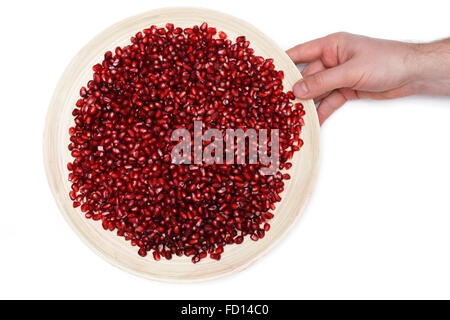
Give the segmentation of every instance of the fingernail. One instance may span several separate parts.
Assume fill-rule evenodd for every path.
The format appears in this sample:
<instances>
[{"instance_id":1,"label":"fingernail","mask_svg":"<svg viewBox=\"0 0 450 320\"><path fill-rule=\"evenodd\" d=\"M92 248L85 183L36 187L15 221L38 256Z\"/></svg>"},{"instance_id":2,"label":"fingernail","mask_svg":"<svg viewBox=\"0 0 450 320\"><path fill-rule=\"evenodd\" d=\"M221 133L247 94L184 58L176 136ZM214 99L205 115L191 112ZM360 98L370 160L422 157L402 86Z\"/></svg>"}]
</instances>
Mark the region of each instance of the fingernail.
<instances>
[{"instance_id":1,"label":"fingernail","mask_svg":"<svg viewBox=\"0 0 450 320\"><path fill-rule=\"evenodd\" d=\"M302 97L306 95L308 93L308 89L304 81L302 81L300 82L295 84L293 90L294 95L298 97Z\"/></svg>"}]
</instances>

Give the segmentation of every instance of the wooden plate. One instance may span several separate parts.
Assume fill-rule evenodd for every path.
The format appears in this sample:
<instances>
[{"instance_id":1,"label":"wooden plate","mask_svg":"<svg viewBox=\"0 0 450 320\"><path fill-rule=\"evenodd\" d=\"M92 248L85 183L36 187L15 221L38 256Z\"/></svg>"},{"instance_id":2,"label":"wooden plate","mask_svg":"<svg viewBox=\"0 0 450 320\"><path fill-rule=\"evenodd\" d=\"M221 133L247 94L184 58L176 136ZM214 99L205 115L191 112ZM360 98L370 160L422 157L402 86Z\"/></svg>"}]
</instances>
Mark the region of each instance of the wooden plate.
<instances>
[{"instance_id":1,"label":"wooden plate","mask_svg":"<svg viewBox=\"0 0 450 320\"><path fill-rule=\"evenodd\" d=\"M298 219L309 198L315 182L318 170L319 150L319 126L315 107L312 100L302 101L306 109L305 124L302 133L304 144L300 152L296 153L290 173L292 177L282 195L283 200L277 205L271 229L262 240L255 242L247 238L241 245L227 245L220 261L205 259L194 265L188 257L175 257L171 260L154 261L151 254L144 258L138 256L136 248L115 233L103 230L100 222L86 219L79 209L74 209L68 195L70 187L66 165L72 159L68 150L69 138L68 129L73 123L72 111L79 96L79 89L88 82L92 76L92 66L101 61L105 52L127 44L132 35L152 25L163 26L170 21L177 26L186 27L200 24L204 21L228 34L229 38L234 40L238 35L245 35L255 50L255 54L268 58L273 58L277 69L285 70L284 86L286 90L291 88L294 83L301 78L300 72L281 48L261 32L249 24L234 17L214 11L196 8L167 8L148 12L129 18L110 27L92 40L76 55L66 69L56 88L48 110L44 139L44 159L49 185L60 210L73 229L86 244L99 255L117 267L146 278L177 282L189 282L216 278L243 270L265 254L273 247L279 243Z\"/></svg>"}]
</instances>

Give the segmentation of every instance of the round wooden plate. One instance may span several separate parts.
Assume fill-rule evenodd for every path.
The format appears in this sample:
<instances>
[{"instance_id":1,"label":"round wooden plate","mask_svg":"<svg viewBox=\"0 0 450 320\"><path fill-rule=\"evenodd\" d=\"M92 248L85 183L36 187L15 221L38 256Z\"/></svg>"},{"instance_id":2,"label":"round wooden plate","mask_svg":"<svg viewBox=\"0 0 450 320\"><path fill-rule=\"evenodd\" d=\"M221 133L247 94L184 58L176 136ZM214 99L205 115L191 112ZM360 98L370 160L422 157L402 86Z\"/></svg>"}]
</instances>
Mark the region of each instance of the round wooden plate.
<instances>
[{"instance_id":1,"label":"round wooden plate","mask_svg":"<svg viewBox=\"0 0 450 320\"><path fill-rule=\"evenodd\" d=\"M137 249L115 233L103 230L100 222L86 219L79 209L74 209L68 195L70 188L66 163L72 160L68 150L69 138L68 129L73 123L72 111L79 96L79 89L89 81L92 76L92 66L101 61L105 52L127 44L131 36L152 25L163 26L169 22L181 27L191 27L206 21L209 25L225 32L233 41L237 36L245 35L255 50L255 54L268 58L273 58L276 68L285 72L284 86L287 91L301 78L301 73L281 48L261 32L247 23L229 15L214 11L196 8L166 8L148 12L129 18L110 27L92 40L76 55L66 69L56 88L48 110L44 139L44 159L49 185L60 210L73 229L86 244L99 255L117 267L146 278L176 282L190 282L216 278L243 270L265 254L281 241L298 219L309 198L315 182L318 170L319 150L319 125L313 100L301 101L306 109L305 122L301 136L304 141L301 151L295 154L290 172L292 178L287 184L281 200L274 213L275 217L271 223L272 228L263 239L255 242L247 238L241 245L227 245L221 260L205 259L194 265L188 257L175 257L171 260L154 261L151 254L142 259L137 253Z\"/></svg>"}]
</instances>

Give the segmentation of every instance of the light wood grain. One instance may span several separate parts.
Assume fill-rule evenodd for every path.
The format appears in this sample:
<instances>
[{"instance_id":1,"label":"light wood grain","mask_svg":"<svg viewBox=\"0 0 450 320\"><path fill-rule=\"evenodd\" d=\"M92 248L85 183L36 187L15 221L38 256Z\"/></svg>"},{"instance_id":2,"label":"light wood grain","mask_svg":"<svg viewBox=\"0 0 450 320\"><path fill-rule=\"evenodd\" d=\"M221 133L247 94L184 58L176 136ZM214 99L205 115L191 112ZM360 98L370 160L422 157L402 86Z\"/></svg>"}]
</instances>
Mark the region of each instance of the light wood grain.
<instances>
[{"instance_id":1,"label":"light wood grain","mask_svg":"<svg viewBox=\"0 0 450 320\"><path fill-rule=\"evenodd\" d=\"M227 33L231 40L243 34L249 39L256 54L268 58L273 58L277 69L284 70L285 74L284 87L289 90L301 77L300 72L281 48L265 35L249 24L231 16L214 11L196 8L169 8L151 11L129 18L110 27L92 40L78 53L67 67L58 84L49 107L44 136L44 161L50 188L61 212L76 233L92 250L115 266L145 278L176 282L190 282L216 278L243 270L260 258L281 241L296 222L310 197L317 176L319 160L319 126L315 106L311 100L302 101L306 109L305 122L301 136L305 142L301 150L295 154L290 172L292 179L287 184L281 201L277 206L271 229L261 241L254 242L247 238L242 245L226 246L221 261L206 259L195 265L186 257L175 257L170 261L162 260L158 262L154 261L151 254L144 258L138 256L136 248L113 232L103 230L100 222L85 219L79 208L74 209L68 195L70 187L66 165L71 159L67 146L69 142L68 129L73 123L72 111L79 94L79 88L87 83L92 76L91 66L102 61L104 52L129 43L129 38L137 32L152 25L164 26L168 21L182 27L198 25L204 21Z\"/></svg>"}]
</instances>

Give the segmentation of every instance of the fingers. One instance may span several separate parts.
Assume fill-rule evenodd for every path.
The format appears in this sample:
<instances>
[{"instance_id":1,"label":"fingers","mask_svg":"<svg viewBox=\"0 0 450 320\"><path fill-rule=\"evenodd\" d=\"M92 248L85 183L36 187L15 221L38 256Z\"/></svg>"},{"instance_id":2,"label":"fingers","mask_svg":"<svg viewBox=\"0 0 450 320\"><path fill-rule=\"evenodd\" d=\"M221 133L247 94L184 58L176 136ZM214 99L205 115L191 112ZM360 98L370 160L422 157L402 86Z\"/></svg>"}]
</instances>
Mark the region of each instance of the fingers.
<instances>
[{"instance_id":1,"label":"fingers","mask_svg":"<svg viewBox=\"0 0 450 320\"><path fill-rule=\"evenodd\" d=\"M359 98L366 99L382 100L398 98L410 95L411 94L405 86L402 86L402 87L380 92L358 91L358 94Z\"/></svg>"},{"instance_id":2,"label":"fingers","mask_svg":"<svg viewBox=\"0 0 450 320\"><path fill-rule=\"evenodd\" d=\"M345 97L346 101L354 100L362 98L358 95L358 92L352 89L348 88L341 88L337 90ZM333 91L320 95L319 97L313 99L314 103L316 104L318 103L330 95Z\"/></svg>"},{"instance_id":3,"label":"fingers","mask_svg":"<svg viewBox=\"0 0 450 320\"><path fill-rule=\"evenodd\" d=\"M317 60L315 61L310 63L303 69L301 73L303 77L305 77L316 73L322 71L327 68L323 65L323 64L321 60Z\"/></svg>"},{"instance_id":4,"label":"fingers","mask_svg":"<svg viewBox=\"0 0 450 320\"><path fill-rule=\"evenodd\" d=\"M300 44L288 50L287 49L287 53L292 60L295 64L306 63L321 59L326 62L323 64L327 65L330 58L333 62L337 56L337 51L338 47L350 47L352 42L347 40L354 35L343 32L339 32L337 33L331 34L324 37Z\"/></svg>"},{"instance_id":5,"label":"fingers","mask_svg":"<svg viewBox=\"0 0 450 320\"><path fill-rule=\"evenodd\" d=\"M324 37L317 39L311 41L300 44L288 50L287 49L287 53L292 60L296 64L310 62L320 59L323 49L329 42L329 37Z\"/></svg>"},{"instance_id":6,"label":"fingers","mask_svg":"<svg viewBox=\"0 0 450 320\"><path fill-rule=\"evenodd\" d=\"M315 98L327 92L338 88L347 87L352 87L354 82L351 72L352 68L348 62L336 67L324 70L308 76L296 83L293 88L293 92L298 98L307 99Z\"/></svg>"},{"instance_id":7,"label":"fingers","mask_svg":"<svg viewBox=\"0 0 450 320\"><path fill-rule=\"evenodd\" d=\"M332 92L328 92L326 93L325 93L313 99L314 103L316 104L320 102L322 100L329 96Z\"/></svg>"},{"instance_id":8,"label":"fingers","mask_svg":"<svg viewBox=\"0 0 450 320\"><path fill-rule=\"evenodd\" d=\"M316 60L316 61L309 63L302 71L302 76L305 77L322 71L326 69L321 60ZM321 95L315 98L314 99L314 103L317 103L328 96L331 92L327 92L327 93Z\"/></svg>"},{"instance_id":9,"label":"fingers","mask_svg":"<svg viewBox=\"0 0 450 320\"><path fill-rule=\"evenodd\" d=\"M322 101L317 109L317 113L319 118L320 125L322 125L325 120L334 112L346 102L347 100L343 94L341 92L337 91L333 91L329 96L322 100Z\"/></svg>"}]
</instances>

